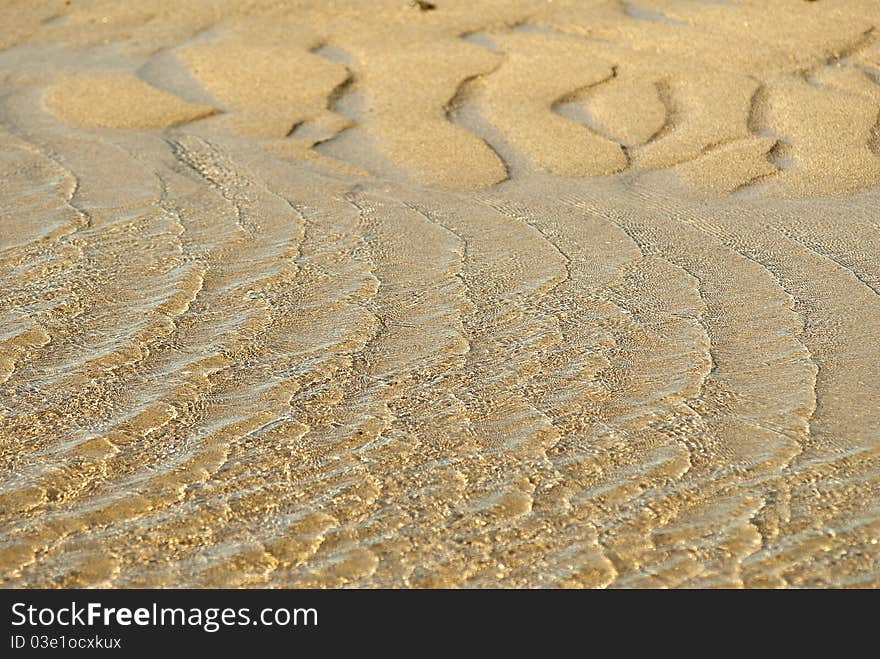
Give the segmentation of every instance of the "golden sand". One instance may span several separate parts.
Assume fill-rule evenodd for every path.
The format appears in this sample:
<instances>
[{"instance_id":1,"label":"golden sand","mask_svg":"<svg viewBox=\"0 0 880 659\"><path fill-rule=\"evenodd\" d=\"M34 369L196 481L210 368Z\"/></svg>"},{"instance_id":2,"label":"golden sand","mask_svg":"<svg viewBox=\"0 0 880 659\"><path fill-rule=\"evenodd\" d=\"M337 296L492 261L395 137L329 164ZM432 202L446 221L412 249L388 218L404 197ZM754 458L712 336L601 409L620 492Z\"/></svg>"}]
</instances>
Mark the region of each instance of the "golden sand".
<instances>
[{"instance_id":1,"label":"golden sand","mask_svg":"<svg viewBox=\"0 0 880 659\"><path fill-rule=\"evenodd\" d=\"M45 95L45 107L51 113L68 122L84 126L94 126L118 128L162 128L201 119L214 113L214 108L188 103L177 97L149 85L133 75L96 75L67 77L50 86Z\"/></svg>"},{"instance_id":2,"label":"golden sand","mask_svg":"<svg viewBox=\"0 0 880 659\"><path fill-rule=\"evenodd\" d=\"M685 0L436 2L432 11L409 2L241 1L44 2L14 0L0 7L0 278L0 583L7 586L877 587L880 578L880 6L875 0L698 2Z\"/></svg>"}]
</instances>

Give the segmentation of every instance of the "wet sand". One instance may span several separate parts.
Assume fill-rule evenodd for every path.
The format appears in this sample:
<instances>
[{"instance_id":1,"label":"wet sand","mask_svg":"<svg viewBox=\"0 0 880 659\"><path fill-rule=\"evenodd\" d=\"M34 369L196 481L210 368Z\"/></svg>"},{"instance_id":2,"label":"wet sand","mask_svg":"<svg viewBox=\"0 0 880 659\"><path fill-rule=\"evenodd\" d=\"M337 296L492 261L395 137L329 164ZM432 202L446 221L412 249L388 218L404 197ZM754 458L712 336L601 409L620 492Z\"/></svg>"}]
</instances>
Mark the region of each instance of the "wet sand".
<instances>
[{"instance_id":1,"label":"wet sand","mask_svg":"<svg viewBox=\"0 0 880 659\"><path fill-rule=\"evenodd\" d=\"M605 587L878 587L880 579L880 5L872 0L477 2L438 0L428 12L404 0L373 2L12 2L0 7L0 584L7 587Z\"/></svg>"}]
</instances>

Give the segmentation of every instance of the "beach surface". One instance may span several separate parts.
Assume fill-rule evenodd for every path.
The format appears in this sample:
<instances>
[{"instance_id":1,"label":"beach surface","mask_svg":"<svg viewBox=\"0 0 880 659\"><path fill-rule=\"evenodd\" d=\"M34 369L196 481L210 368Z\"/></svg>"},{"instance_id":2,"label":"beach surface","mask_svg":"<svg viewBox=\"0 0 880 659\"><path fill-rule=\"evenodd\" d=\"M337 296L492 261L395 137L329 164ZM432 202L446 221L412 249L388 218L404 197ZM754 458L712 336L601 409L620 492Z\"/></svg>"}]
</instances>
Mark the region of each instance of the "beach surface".
<instances>
[{"instance_id":1,"label":"beach surface","mask_svg":"<svg viewBox=\"0 0 880 659\"><path fill-rule=\"evenodd\" d=\"M0 586L20 587L879 587L880 569L880 4L874 0L667 0L370 2L5 0L0 15Z\"/></svg>"}]
</instances>

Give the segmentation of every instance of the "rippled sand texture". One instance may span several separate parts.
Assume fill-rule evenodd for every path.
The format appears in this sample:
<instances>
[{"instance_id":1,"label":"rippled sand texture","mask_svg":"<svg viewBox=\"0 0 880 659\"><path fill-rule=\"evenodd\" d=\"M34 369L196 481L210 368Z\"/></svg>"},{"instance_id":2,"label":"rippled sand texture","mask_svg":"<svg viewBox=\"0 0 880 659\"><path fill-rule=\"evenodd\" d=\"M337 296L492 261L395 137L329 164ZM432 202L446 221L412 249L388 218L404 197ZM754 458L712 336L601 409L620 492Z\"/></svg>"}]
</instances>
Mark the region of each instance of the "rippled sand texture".
<instances>
[{"instance_id":1,"label":"rippled sand texture","mask_svg":"<svg viewBox=\"0 0 880 659\"><path fill-rule=\"evenodd\" d=\"M432 11L398 0L379 2L46 2L6 0L0 10L0 278L0 583L6 586L880 586L880 4L873 0L482 2L437 0Z\"/></svg>"}]
</instances>

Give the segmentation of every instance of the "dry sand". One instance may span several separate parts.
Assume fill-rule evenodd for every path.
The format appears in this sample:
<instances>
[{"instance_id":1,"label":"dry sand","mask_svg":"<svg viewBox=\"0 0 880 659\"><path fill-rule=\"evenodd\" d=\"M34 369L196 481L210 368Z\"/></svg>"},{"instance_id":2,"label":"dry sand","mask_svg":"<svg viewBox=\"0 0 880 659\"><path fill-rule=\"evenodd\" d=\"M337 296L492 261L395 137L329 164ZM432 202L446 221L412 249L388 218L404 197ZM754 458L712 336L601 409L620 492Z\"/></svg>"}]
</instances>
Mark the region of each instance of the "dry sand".
<instances>
[{"instance_id":1,"label":"dry sand","mask_svg":"<svg viewBox=\"0 0 880 659\"><path fill-rule=\"evenodd\" d=\"M874 0L437 1L430 12L404 1L5 1L0 9L0 291L0 584L7 586L879 586L880 563L880 4Z\"/></svg>"}]
</instances>

